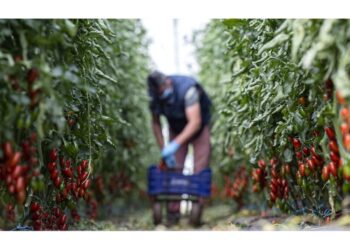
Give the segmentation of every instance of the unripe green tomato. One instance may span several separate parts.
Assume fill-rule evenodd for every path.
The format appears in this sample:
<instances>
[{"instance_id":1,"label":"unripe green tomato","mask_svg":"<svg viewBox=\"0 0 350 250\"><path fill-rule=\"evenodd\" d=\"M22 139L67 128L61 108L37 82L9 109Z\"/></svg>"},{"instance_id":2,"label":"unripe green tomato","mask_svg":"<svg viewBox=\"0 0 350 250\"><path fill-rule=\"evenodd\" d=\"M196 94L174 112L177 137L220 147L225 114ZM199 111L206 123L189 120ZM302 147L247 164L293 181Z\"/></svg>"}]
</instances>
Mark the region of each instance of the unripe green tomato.
<instances>
[{"instance_id":1,"label":"unripe green tomato","mask_svg":"<svg viewBox=\"0 0 350 250\"><path fill-rule=\"evenodd\" d=\"M311 172L308 166L306 166L305 169L305 176L309 176Z\"/></svg>"},{"instance_id":2,"label":"unripe green tomato","mask_svg":"<svg viewBox=\"0 0 350 250\"><path fill-rule=\"evenodd\" d=\"M76 145L72 143L67 143L65 146L65 151L70 157L75 158L79 150L77 146L78 145Z\"/></svg>"},{"instance_id":3,"label":"unripe green tomato","mask_svg":"<svg viewBox=\"0 0 350 250\"><path fill-rule=\"evenodd\" d=\"M350 165L347 165L342 168L343 170L342 169L344 177L348 177L346 178L350 179Z\"/></svg>"},{"instance_id":4,"label":"unripe green tomato","mask_svg":"<svg viewBox=\"0 0 350 250\"><path fill-rule=\"evenodd\" d=\"M300 187L302 184L302 177L297 177L297 183Z\"/></svg>"},{"instance_id":5,"label":"unripe green tomato","mask_svg":"<svg viewBox=\"0 0 350 250\"><path fill-rule=\"evenodd\" d=\"M343 177L344 168L343 167L339 167L338 170L338 178L342 179Z\"/></svg>"},{"instance_id":6,"label":"unripe green tomato","mask_svg":"<svg viewBox=\"0 0 350 250\"><path fill-rule=\"evenodd\" d=\"M31 186L34 192L35 191L39 191L38 184L38 180L32 180L31 182Z\"/></svg>"},{"instance_id":7,"label":"unripe green tomato","mask_svg":"<svg viewBox=\"0 0 350 250\"><path fill-rule=\"evenodd\" d=\"M306 113L304 109L305 108L300 108L299 110L299 114L303 117L305 118L306 117Z\"/></svg>"},{"instance_id":8,"label":"unripe green tomato","mask_svg":"<svg viewBox=\"0 0 350 250\"><path fill-rule=\"evenodd\" d=\"M45 184L43 180L41 179L39 180L38 181L38 191L44 191L45 189Z\"/></svg>"},{"instance_id":9,"label":"unripe green tomato","mask_svg":"<svg viewBox=\"0 0 350 250\"><path fill-rule=\"evenodd\" d=\"M23 129L24 127L24 119L23 118L19 118L17 121L17 128L19 129Z\"/></svg>"},{"instance_id":10,"label":"unripe green tomato","mask_svg":"<svg viewBox=\"0 0 350 250\"><path fill-rule=\"evenodd\" d=\"M343 183L342 189L344 194L348 194L350 191L350 183L346 181Z\"/></svg>"},{"instance_id":11,"label":"unripe green tomato","mask_svg":"<svg viewBox=\"0 0 350 250\"><path fill-rule=\"evenodd\" d=\"M68 200L67 207L71 210L75 208L76 208L76 204L71 200Z\"/></svg>"},{"instance_id":12,"label":"unripe green tomato","mask_svg":"<svg viewBox=\"0 0 350 250\"><path fill-rule=\"evenodd\" d=\"M307 182L305 179L302 179L302 181L301 186L303 191L306 192L307 192L308 187Z\"/></svg>"}]
</instances>

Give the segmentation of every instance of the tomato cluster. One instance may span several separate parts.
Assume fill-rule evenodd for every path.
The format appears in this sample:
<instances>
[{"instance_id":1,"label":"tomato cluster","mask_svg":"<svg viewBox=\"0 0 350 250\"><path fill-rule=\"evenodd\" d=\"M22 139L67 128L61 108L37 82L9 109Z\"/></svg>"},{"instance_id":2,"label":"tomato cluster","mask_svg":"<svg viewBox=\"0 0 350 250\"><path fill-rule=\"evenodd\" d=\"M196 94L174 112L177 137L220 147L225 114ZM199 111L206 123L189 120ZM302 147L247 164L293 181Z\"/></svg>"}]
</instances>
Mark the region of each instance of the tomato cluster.
<instances>
[{"instance_id":1,"label":"tomato cluster","mask_svg":"<svg viewBox=\"0 0 350 250\"><path fill-rule=\"evenodd\" d=\"M262 190L265 187L266 183L266 178L267 174L266 169L266 164L264 160L262 159L258 161L258 167L260 168L254 169L252 171L253 189L253 192L258 192Z\"/></svg>"},{"instance_id":2,"label":"tomato cluster","mask_svg":"<svg viewBox=\"0 0 350 250\"><path fill-rule=\"evenodd\" d=\"M81 218L76 208L72 208L74 209L71 209L71 215L72 217L75 222L79 222Z\"/></svg>"},{"instance_id":3,"label":"tomato cluster","mask_svg":"<svg viewBox=\"0 0 350 250\"><path fill-rule=\"evenodd\" d=\"M130 176L125 173L124 171L120 171L119 173L110 175L108 179L107 180L107 189L109 193L109 194L113 195L119 192L123 192L126 193L132 191L135 186L135 184L131 181ZM94 183L95 191L96 193L103 196L105 192L105 181L103 177L102 176L98 176L94 179Z\"/></svg>"},{"instance_id":4,"label":"tomato cluster","mask_svg":"<svg viewBox=\"0 0 350 250\"><path fill-rule=\"evenodd\" d=\"M14 222L16 220L16 216L13 204L9 203L6 206L6 216L9 221Z\"/></svg>"},{"instance_id":5,"label":"tomato cluster","mask_svg":"<svg viewBox=\"0 0 350 250\"><path fill-rule=\"evenodd\" d=\"M88 171L87 173L88 165L88 161L84 160L75 168L72 167L71 159L65 159L62 155L60 158L60 171L58 171L57 166L58 154L57 149L52 149L50 152L50 161L48 164L48 168L50 175L52 181L54 185L60 192L58 192L56 198L57 202L60 202L66 200L70 194L76 199L81 198L85 196L87 190L91 183L91 181L88 177ZM64 185L62 186L63 181Z\"/></svg>"},{"instance_id":6,"label":"tomato cluster","mask_svg":"<svg viewBox=\"0 0 350 250\"><path fill-rule=\"evenodd\" d=\"M134 187L135 186L133 182L130 180L130 176L125 173L124 171L120 171L120 172L111 176L109 180L108 188L111 194L113 194L118 191L116 190L121 190L126 193L131 191Z\"/></svg>"},{"instance_id":7,"label":"tomato cluster","mask_svg":"<svg viewBox=\"0 0 350 250\"><path fill-rule=\"evenodd\" d=\"M92 220L97 218L98 208L98 202L93 198L93 194L90 192L87 193L86 204L87 214L89 219L93 219Z\"/></svg>"},{"instance_id":8,"label":"tomato cluster","mask_svg":"<svg viewBox=\"0 0 350 250\"><path fill-rule=\"evenodd\" d=\"M39 101L39 96L41 92L41 89L34 89L33 85L37 80L39 77L39 73L38 69L34 68L32 68L27 72L26 79L28 90L28 95L30 99L30 108L32 109L36 107L38 105Z\"/></svg>"},{"instance_id":9,"label":"tomato cluster","mask_svg":"<svg viewBox=\"0 0 350 250\"><path fill-rule=\"evenodd\" d=\"M289 188L287 180L280 175L277 170L277 165L278 165L277 161L274 157L270 162L271 166L271 177L269 185L270 193L269 191L270 202L275 203L277 198L281 199L281 200L285 199L286 201L288 198L289 192Z\"/></svg>"},{"instance_id":10,"label":"tomato cluster","mask_svg":"<svg viewBox=\"0 0 350 250\"><path fill-rule=\"evenodd\" d=\"M34 84L39 78L39 71L38 69L33 67L28 70L26 76L25 75L25 80L27 84L27 94L30 101L30 109L34 109L38 104L40 100L41 89L40 88L36 88L35 89ZM18 92L22 91L23 90L20 85L20 81L18 77L12 74L8 76L9 80L13 89L14 90ZM20 56L14 56L14 59L16 63L20 63L22 61L22 57Z\"/></svg>"},{"instance_id":11,"label":"tomato cluster","mask_svg":"<svg viewBox=\"0 0 350 250\"><path fill-rule=\"evenodd\" d=\"M341 165L339 150L334 130L330 127L326 127L325 130L327 136L329 140L329 142L328 146L330 151L330 160L331 160L328 164L323 167L322 172L322 177L323 181L327 181L331 175L335 177L339 176L338 175L338 170Z\"/></svg>"},{"instance_id":12,"label":"tomato cluster","mask_svg":"<svg viewBox=\"0 0 350 250\"><path fill-rule=\"evenodd\" d=\"M26 198L26 189L30 182L33 175L38 175L38 171L32 171L38 163L38 159L35 157L36 149L33 145L35 143L36 137L34 133L29 140L24 140L22 143L22 151L14 151L12 144L8 141L2 144L2 149L4 153L2 160L0 158L0 180L4 182L6 185L8 192L16 197L18 203L23 204Z\"/></svg>"},{"instance_id":13,"label":"tomato cluster","mask_svg":"<svg viewBox=\"0 0 350 250\"><path fill-rule=\"evenodd\" d=\"M232 180L229 176L225 176L225 188L226 196L233 199L237 202L239 206L243 206L243 196L248 184L248 177L245 166L241 166L235 173L233 177L233 182Z\"/></svg>"},{"instance_id":14,"label":"tomato cluster","mask_svg":"<svg viewBox=\"0 0 350 250\"><path fill-rule=\"evenodd\" d=\"M64 211L66 206L70 203L71 214L74 221L79 222L80 218L75 206L71 205L73 201L77 202L81 198L88 200L87 191L90 185L91 181L88 176L88 167L89 163L88 160L82 160L80 164L74 168L71 159L66 159L63 155L59 158L59 150L55 148L49 151L48 156L49 161L46 170L51 180L53 190L52 195L55 199L43 207L38 201L32 203L30 209L33 228L36 230L68 230L68 218Z\"/></svg>"},{"instance_id":15,"label":"tomato cluster","mask_svg":"<svg viewBox=\"0 0 350 250\"><path fill-rule=\"evenodd\" d=\"M342 142L343 148L344 148L346 152L350 153L350 110L346 102L345 98L341 95L339 91L337 91L336 94L337 100L340 105L339 116L340 116L341 124L339 128L341 133ZM350 182L350 168L347 163L344 167L343 172L343 176L346 181Z\"/></svg>"},{"instance_id":16,"label":"tomato cluster","mask_svg":"<svg viewBox=\"0 0 350 250\"><path fill-rule=\"evenodd\" d=\"M65 231L68 230L68 217L60 208L54 207L53 209L49 209L45 212L38 202L32 202L31 206L30 207L31 218L33 222L33 226L34 230L38 231L43 230L61 230Z\"/></svg>"},{"instance_id":17,"label":"tomato cluster","mask_svg":"<svg viewBox=\"0 0 350 250\"><path fill-rule=\"evenodd\" d=\"M300 178L309 176L311 173L315 174L316 169L322 166L323 166L324 159L323 158L318 151L321 152L321 148L313 146L309 147L305 146L302 149L302 144L300 140L297 138L291 138L295 152L295 154L298 164L298 170L296 174L297 179L301 179ZM313 137L317 137L319 134L315 132Z\"/></svg>"},{"instance_id":18,"label":"tomato cluster","mask_svg":"<svg viewBox=\"0 0 350 250\"><path fill-rule=\"evenodd\" d=\"M350 130L349 126L350 122L350 110L348 106L345 103L344 99L338 93L338 100L342 107L339 112L340 112L340 116L342 120L341 126L340 127L340 131L341 131L344 148L349 152L350 152Z\"/></svg>"}]
</instances>

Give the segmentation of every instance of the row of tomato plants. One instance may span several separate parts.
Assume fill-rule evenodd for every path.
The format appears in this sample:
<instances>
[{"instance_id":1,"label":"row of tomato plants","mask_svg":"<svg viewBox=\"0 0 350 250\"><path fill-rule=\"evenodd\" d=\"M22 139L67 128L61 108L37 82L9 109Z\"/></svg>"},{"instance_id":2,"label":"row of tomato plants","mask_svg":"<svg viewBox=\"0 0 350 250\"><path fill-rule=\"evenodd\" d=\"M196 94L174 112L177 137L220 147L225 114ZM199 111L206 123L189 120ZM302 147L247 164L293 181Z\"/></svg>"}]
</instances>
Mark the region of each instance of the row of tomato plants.
<instances>
[{"instance_id":1,"label":"row of tomato plants","mask_svg":"<svg viewBox=\"0 0 350 250\"><path fill-rule=\"evenodd\" d=\"M0 208L2 228L29 226L36 230L66 230L77 225L81 218L94 219L99 215L98 208L106 199L110 200L124 196L134 190L137 194L142 191L143 166L152 158L151 153L141 161L141 154L147 149L152 153L151 141L145 121L148 117L145 111L146 95L144 82L148 69L147 43L144 29L139 20L0 20L0 142L2 146L0 150ZM110 185L104 185L109 179Z\"/></svg>"},{"instance_id":2,"label":"row of tomato plants","mask_svg":"<svg viewBox=\"0 0 350 250\"><path fill-rule=\"evenodd\" d=\"M250 191L237 196L249 196L246 201L262 204L260 200L265 200L267 205L279 207L283 212L304 213L312 212L322 217L336 216L337 212L341 210L341 203L345 195L349 194L349 121L348 100L350 85L348 68L349 62L349 48L348 43L350 22L346 20L287 20L251 19L247 20L227 19L212 21L200 35L201 42L197 50L198 61L202 67L200 74L201 81L211 88L220 84L223 88L217 88L213 95L217 108L216 112L217 118L213 128L214 142L221 154L213 160L220 166L223 173L239 171L238 166L245 166L250 182Z\"/></svg>"}]
</instances>

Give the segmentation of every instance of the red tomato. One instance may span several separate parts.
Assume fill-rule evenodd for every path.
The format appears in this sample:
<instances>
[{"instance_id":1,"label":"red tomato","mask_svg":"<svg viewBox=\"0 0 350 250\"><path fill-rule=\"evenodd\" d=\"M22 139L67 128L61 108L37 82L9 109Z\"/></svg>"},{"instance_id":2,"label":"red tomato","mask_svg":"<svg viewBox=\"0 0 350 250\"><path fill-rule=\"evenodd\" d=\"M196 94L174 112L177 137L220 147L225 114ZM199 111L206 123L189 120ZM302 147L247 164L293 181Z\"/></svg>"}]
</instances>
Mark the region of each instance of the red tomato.
<instances>
[{"instance_id":1,"label":"red tomato","mask_svg":"<svg viewBox=\"0 0 350 250\"><path fill-rule=\"evenodd\" d=\"M310 150L306 147L304 147L303 150L303 152L305 156L309 156L310 154Z\"/></svg>"},{"instance_id":2,"label":"red tomato","mask_svg":"<svg viewBox=\"0 0 350 250\"><path fill-rule=\"evenodd\" d=\"M320 166L322 162L315 156L313 155L311 158L312 161L315 167Z\"/></svg>"},{"instance_id":3,"label":"red tomato","mask_svg":"<svg viewBox=\"0 0 350 250\"><path fill-rule=\"evenodd\" d=\"M260 169L256 169L256 172L259 177L261 176L262 172L262 170Z\"/></svg>"},{"instance_id":4,"label":"red tomato","mask_svg":"<svg viewBox=\"0 0 350 250\"><path fill-rule=\"evenodd\" d=\"M81 164L83 170L85 170L88 166L88 162L89 164L88 160L83 160Z\"/></svg>"},{"instance_id":5,"label":"red tomato","mask_svg":"<svg viewBox=\"0 0 350 250\"><path fill-rule=\"evenodd\" d=\"M61 156L60 159L60 165L62 169L65 165L65 160L63 156Z\"/></svg>"},{"instance_id":6,"label":"red tomato","mask_svg":"<svg viewBox=\"0 0 350 250\"><path fill-rule=\"evenodd\" d=\"M25 190L22 190L18 192L17 195L17 201L19 204L23 204L25 202L26 196Z\"/></svg>"},{"instance_id":7,"label":"red tomato","mask_svg":"<svg viewBox=\"0 0 350 250\"><path fill-rule=\"evenodd\" d=\"M77 168L77 172L79 176L82 174L82 168L80 164Z\"/></svg>"},{"instance_id":8,"label":"red tomato","mask_svg":"<svg viewBox=\"0 0 350 250\"><path fill-rule=\"evenodd\" d=\"M70 167L71 166L71 162L68 158L65 163L66 168L67 167Z\"/></svg>"},{"instance_id":9,"label":"red tomato","mask_svg":"<svg viewBox=\"0 0 350 250\"><path fill-rule=\"evenodd\" d=\"M343 122L340 127L341 132L344 137L347 133L348 133L350 129L349 130L349 125L345 122Z\"/></svg>"},{"instance_id":10,"label":"red tomato","mask_svg":"<svg viewBox=\"0 0 350 250\"><path fill-rule=\"evenodd\" d=\"M58 208L53 208L53 213L55 217L61 217L62 213L60 209Z\"/></svg>"},{"instance_id":11,"label":"red tomato","mask_svg":"<svg viewBox=\"0 0 350 250\"><path fill-rule=\"evenodd\" d=\"M83 187L85 190L90 186L91 182L89 179L87 180L83 183Z\"/></svg>"},{"instance_id":12,"label":"red tomato","mask_svg":"<svg viewBox=\"0 0 350 250\"><path fill-rule=\"evenodd\" d=\"M59 222L59 224L62 225L66 224L68 218L66 214L64 214L60 217Z\"/></svg>"},{"instance_id":13,"label":"red tomato","mask_svg":"<svg viewBox=\"0 0 350 250\"><path fill-rule=\"evenodd\" d=\"M271 166L273 167L277 165L278 161L274 156L270 161Z\"/></svg>"},{"instance_id":14,"label":"red tomato","mask_svg":"<svg viewBox=\"0 0 350 250\"><path fill-rule=\"evenodd\" d=\"M325 181L326 182L329 178L329 173L330 175L328 166L324 166L322 170L322 177L323 181Z\"/></svg>"},{"instance_id":15,"label":"red tomato","mask_svg":"<svg viewBox=\"0 0 350 250\"><path fill-rule=\"evenodd\" d=\"M336 97L339 104L344 105L346 102L345 98L342 96L339 90L337 90L336 93Z\"/></svg>"},{"instance_id":16,"label":"red tomato","mask_svg":"<svg viewBox=\"0 0 350 250\"><path fill-rule=\"evenodd\" d=\"M10 168L12 168L18 164L20 162L21 156L22 155L21 152L15 152L12 156L8 161L6 165L10 166Z\"/></svg>"},{"instance_id":17,"label":"red tomato","mask_svg":"<svg viewBox=\"0 0 350 250\"><path fill-rule=\"evenodd\" d=\"M305 176L305 165L303 164L299 164L299 169L298 167L301 176Z\"/></svg>"},{"instance_id":18,"label":"red tomato","mask_svg":"<svg viewBox=\"0 0 350 250\"><path fill-rule=\"evenodd\" d=\"M56 188L59 188L62 183L62 179L58 176L55 180L54 178L54 184Z\"/></svg>"},{"instance_id":19,"label":"red tomato","mask_svg":"<svg viewBox=\"0 0 350 250\"><path fill-rule=\"evenodd\" d=\"M19 177L16 182L16 186L15 187L17 192L20 192L24 190L25 186L24 178L23 177Z\"/></svg>"},{"instance_id":20,"label":"red tomato","mask_svg":"<svg viewBox=\"0 0 350 250\"><path fill-rule=\"evenodd\" d=\"M88 174L89 173L85 172L83 173L79 176L81 181L84 181L88 176Z\"/></svg>"},{"instance_id":21,"label":"red tomato","mask_svg":"<svg viewBox=\"0 0 350 250\"><path fill-rule=\"evenodd\" d=\"M295 138L294 137L292 142L295 149L299 149L301 147L301 143L299 139Z\"/></svg>"},{"instance_id":22,"label":"red tomato","mask_svg":"<svg viewBox=\"0 0 350 250\"><path fill-rule=\"evenodd\" d=\"M31 154L30 150L30 146L29 141L25 140L26 141L23 141L21 145L23 153L26 158L29 158Z\"/></svg>"},{"instance_id":23,"label":"red tomato","mask_svg":"<svg viewBox=\"0 0 350 250\"><path fill-rule=\"evenodd\" d=\"M284 189L284 195L285 195L289 193L289 187L287 185Z\"/></svg>"},{"instance_id":24,"label":"red tomato","mask_svg":"<svg viewBox=\"0 0 350 250\"><path fill-rule=\"evenodd\" d=\"M10 142L5 142L3 145L3 150L5 158L8 159L12 158L13 152L12 146Z\"/></svg>"},{"instance_id":25,"label":"red tomato","mask_svg":"<svg viewBox=\"0 0 350 250\"><path fill-rule=\"evenodd\" d=\"M16 179L21 175L22 171L22 167L19 165L15 166L15 167L12 173L12 178L15 179Z\"/></svg>"},{"instance_id":26,"label":"red tomato","mask_svg":"<svg viewBox=\"0 0 350 250\"><path fill-rule=\"evenodd\" d=\"M263 169L265 169L266 165L265 161L262 159L258 161L258 166Z\"/></svg>"},{"instance_id":27,"label":"red tomato","mask_svg":"<svg viewBox=\"0 0 350 250\"><path fill-rule=\"evenodd\" d=\"M50 153L50 158L51 162L55 162L56 161L58 157L58 153L57 148L56 150L55 148L51 150Z\"/></svg>"},{"instance_id":28,"label":"red tomato","mask_svg":"<svg viewBox=\"0 0 350 250\"><path fill-rule=\"evenodd\" d=\"M51 179L54 180L59 176L59 173L57 169L54 169L51 173Z\"/></svg>"},{"instance_id":29,"label":"red tomato","mask_svg":"<svg viewBox=\"0 0 350 250\"><path fill-rule=\"evenodd\" d=\"M66 177L71 178L73 177L73 173L71 169L67 167L65 168L64 168L62 172L63 172L63 173Z\"/></svg>"},{"instance_id":30,"label":"red tomato","mask_svg":"<svg viewBox=\"0 0 350 250\"><path fill-rule=\"evenodd\" d=\"M337 175L337 168L335 163L334 162L330 162L328 165L328 167L330 174L332 174L335 178Z\"/></svg>"},{"instance_id":31,"label":"red tomato","mask_svg":"<svg viewBox=\"0 0 350 250\"><path fill-rule=\"evenodd\" d=\"M313 171L315 170L315 166L314 162L310 159L308 159L307 162L307 164L310 170Z\"/></svg>"},{"instance_id":32,"label":"red tomato","mask_svg":"<svg viewBox=\"0 0 350 250\"><path fill-rule=\"evenodd\" d=\"M276 200L276 198L277 198L275 193L271 192L270 193L270 199L272 203L273 201L273 204Z\"/></svg>"},{"instance_id":33,"label":"red tomato","mask_svg":"<svg viewBox=\"0 0 350 250\"><path fill-rule=\"evenodd\" d=\"M30 136L30 139L32 143L35 143L37 139L37 134L34 132L32 132Z\"/></svg>"},{"instance_id":34,"label":"red tomato","mask_svg":"<svg viewBox=\"0 0 350 250\"><path fill-rule=\"evenodd\" d=\"M282 187L286 187L288 184L286 180L287 179L282 179L282 184L281 182L282 186Z\"/></svg>"},{"instance_id":35,"label":"red tomato","mask_svg":"<svg viewBox=\"0 0 350 250\"><path fill-rule=\"evenodd\" d=\"M35 221L40 219L40 215L39 212L33 212L31 216L32 220Z\"/></svg>"},{"instance_id":36,"label":"red tomato","mask_svg":"<svg viewBox=\"0 0 350 250\"><path fill-rule=\"evenodd\" d=\"M343 143L346 150L349 151L350 151L350 134L348 133L344 136L343 141Z\"/></svg>"},{"instance_id":37,"label":"red tomato","mask_svg":"<svg viewBox=\"0 0 350 250\"><path fill-rule=\"evenodd\" d=\"M83 197L85 194L85 190L81 188L80 188L78 192L79 197Z\"/></svg>"},{"instance_id":38,"label":"red tomato","mask_svg":"<svg viewBox=\"0 0 350 250\"><path fill-rule=\"evenodd\" d=\"M9 192L12 194L14 194L16 190L15 185L11 184L8 188Z\"/></svg>"},{"instance_id":39,"label":"red tomato","mask_svg":"<svg viewBox=\"0 0 350 250\"><path fill-rule=\"evenodd\" d=\"M30 210L32 213L36 212L40 210L40 204L37 202L33 202L31 205Z\"/></svg>"},{"instance_id":40,"label":"red tomato","mask_svg":"<svg viewBox=\"0 0 350 250\"><path fill-rule=\"evenodd\" d=\"M39 231L41 230L42 224L40 220L36 220L35 222L34 220L34 225L33 226L34 230Z\"/></svg>"},{"instance_id":41,"label":"red tomato","mask_svg":"<svg viewBox=\"0 0 350 250\"><path fill-rule=\"evenodd\" d=\"M254 190L252 191L256 193L260 191L260 188L258 183L255 183L253 186L252 190Z\"/></svg>"},{"instance_id":42,"label":"red tomato","mask_svg":"<svg viewBox=\"0 0 350 250\"><path fill-rule=\"evenodd\" d=\"M271 182L269 186L269 187L271 191L271 192L276 193L277 191L276 185L275 187Z\"/></svg>"},{"instance_id":43,"label":"red tomato","mask_svg":"<svg viewBox=\"0 0 350 250\"><path fill-rule=\"evenodd\" d=\"M328 138L332 140L335 139L335 133L333 129L334 128L328 127L325 128L326 135L327 133Z\"/></svg>"},{"instance_id":44,"label":"red tomato","mask_svg":"<svg viewBox=\"0 0 350 250\"><path fill-rule=\"evenodd\" d=\"M69 230L68 229L68 225L66 224L62 224L64 225L60 226L60 230L65 231Z\"/></svg>"},{"instance_id":45,"label":"red tomato","mask_svg":"<svg viewBox=\"0 0 350 250\"><path fill-rule=\"evenodd\" d=\"M332 151L330 153L330 157L333 162L337 165L338 165L340 160L339 155L338 155Z\"/></svg>"},{"instance_id":46,"label":"red tomato","mask_svg":"<svg viewBox=\"0 0 350 250\"><path fill-rule=\"evenodd\" d=\"M26 78L27 83L31 85L32 84L38 79L39 75L39 71L35 68L31 68L28 72Z\"/></svg>"},{"instance_id":47,"label":"red tomato","mask_svg":"<svg viewBox=\"0 0 350 250\"><path fill-rule=\"evenodd\" d=\"M339 154L339 149L336 141L334 140L333 140L329 142L329 147L330 151L332 151L336 153L337 154Z\"/></svg>"},{"instance_id":48,"label":"red tomato","mask_svg":"<svg viewBox=\"0 0 350 250\"><path fill-rule=\"evenodd\" d=\"M51 172L56 169L57 165L57 163L55 162L49 162L48 164L48 168L50 172Z\"/></svg>"},{"instance_id":49,"label":"red tomato","mask_svg":"<svg viewBox=\"0 0 350 250\"><path fill-rule=\"evenodd\" d=\"M343 119L346 121L349 119L350 111L348 107L343 107L340 111L340 113Z\"/></svg>"},{"instance_id":50,"label":"red tomato","mask_svg":"<svg viewBox=\"0 0 350 250\"><path fill-rule=\"evenodd\" d=\"M257 182L258 180L259 182L259 176L256 171L253 170L252 175L252 179Z\"/></svg>"},{"instance_id":51,"label":"red tomato","mask_svg":"<svg viewBox=\"0 0 350 250\"><path fill-rule=\"evenodd\" d=\"M35 157L31 157L30 160L30 165L32 166L36 166L38 163L39 162L37 158Z\"/></svg>"},{"instance_id":52,"label":"red tomato","mask_svg":"<svg viewBox=\"0 0 350 250\"><path fill-rule=\"evenodd\" d=\"M297 160L298 159L302 159L302 152L301 153L300 151L295 153L296 155Z\"/></svg>"},{"instance_id":53,"label":"red tomato","mask_svg":"<svg viewBox=\"0 0 350 250\"><path fill-rule=\"evenodd\" d=\"M285 165L284 166L285 172L286 174L290 174L291 170L290 171L290 166L291 165L287 164Z\"/></svg>"}]
</instances>

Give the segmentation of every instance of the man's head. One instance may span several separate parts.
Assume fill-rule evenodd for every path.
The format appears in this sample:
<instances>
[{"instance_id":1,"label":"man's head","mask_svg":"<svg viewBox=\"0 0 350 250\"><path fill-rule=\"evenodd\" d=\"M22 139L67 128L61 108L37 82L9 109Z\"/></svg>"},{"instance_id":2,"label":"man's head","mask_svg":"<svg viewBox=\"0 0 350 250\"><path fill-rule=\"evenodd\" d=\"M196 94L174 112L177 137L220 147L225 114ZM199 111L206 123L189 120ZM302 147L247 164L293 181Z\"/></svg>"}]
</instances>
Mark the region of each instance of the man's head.
<instances>
[{"instance_id":1,"label":"man's head","mask_svg":"<svg viewBox=\"0 0 350 250\"><path fill-rule=\"evenodd\" d=\"M168 78L162 73L158 71L154 71L148 76L147 80L148 86L150 91L154 94L158 96L162 99L166 99L170 97L172 95L173 91L170 79L166 79Z\"/></svg>"}]
</instances>

